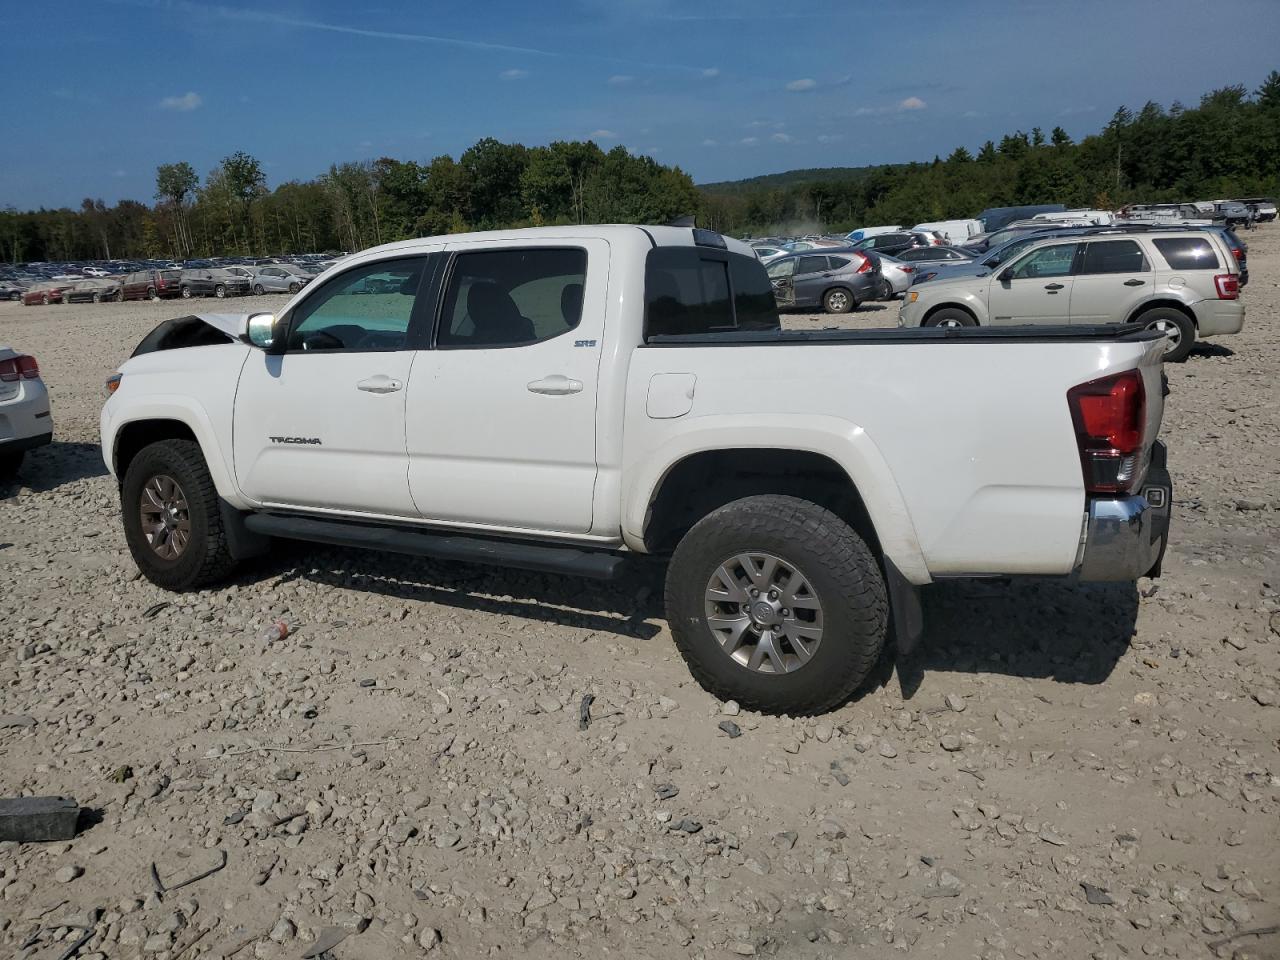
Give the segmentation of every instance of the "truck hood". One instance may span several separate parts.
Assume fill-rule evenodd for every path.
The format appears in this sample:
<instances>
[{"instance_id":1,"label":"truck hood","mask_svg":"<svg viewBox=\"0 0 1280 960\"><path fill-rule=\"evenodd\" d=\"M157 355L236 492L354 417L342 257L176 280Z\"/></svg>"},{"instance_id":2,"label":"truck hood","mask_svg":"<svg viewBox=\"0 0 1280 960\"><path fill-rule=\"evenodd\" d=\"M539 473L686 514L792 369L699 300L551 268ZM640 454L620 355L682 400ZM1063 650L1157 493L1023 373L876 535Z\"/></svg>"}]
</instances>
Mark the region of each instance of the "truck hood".
<instances>
[{"instance_id":1,"label":"truck hood","mask_svg":"<svg viewBox=\"0 0 1280 960\"><path fill-rule=\"evenodd\" d=\"M164 321L151 331L138 345L131 356L135 357L152 352L190 347L218 345L237 341L239 332L248 314L202 314L179 317Z\"/></svg>"}]
</instances>

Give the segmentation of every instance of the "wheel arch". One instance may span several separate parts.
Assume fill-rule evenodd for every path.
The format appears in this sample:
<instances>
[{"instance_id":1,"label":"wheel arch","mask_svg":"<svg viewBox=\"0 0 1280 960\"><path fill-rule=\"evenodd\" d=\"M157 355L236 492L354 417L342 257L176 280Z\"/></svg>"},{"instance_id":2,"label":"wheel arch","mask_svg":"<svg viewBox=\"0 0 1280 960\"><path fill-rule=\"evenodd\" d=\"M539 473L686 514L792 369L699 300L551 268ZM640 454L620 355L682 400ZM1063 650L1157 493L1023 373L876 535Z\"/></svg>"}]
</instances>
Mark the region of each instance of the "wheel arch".
<instances>
[{"instance_id":1,"label":"wheel arch","mask_svg":"<svg viewBox=\"0 0 1280 960\"><path fill-rule=\"evenodd\" d=\"M1167 297L1161 297L1150 300L1144 301L1133 308L1127 317L1125 322L1135 322L1141 315L1149 310L1161 308L1168 308L1176 310L1189 319L1198 332L1198 320L1193 310L1185 303L1175 298Z\"/></svg>"},{"instance_id":2,"label":"wheel arch","mask_svg":"<svg viewBox=\"0 0 1280 960\"><path fill-rule=\"evenodd\" d=\"M760 493L791 494L815 501L846 519L879 555L891 560L911 583L928 583L930 577L907 506L889 468L878 449L862 429L836 418L807 416L801 421L786 415L775 415L748 428L694 429L674 438L633 466L637 476L630 487L624 509L623 536L630 548L647 553L664 553L696 520L729 501Z\"/></svg>"},{"instance_id":3,"label":"wheel arch","mask_svg":"<svg viewBox=\"0 0 1280 960\"><path fill-rule=\"evenodd\" d=\"M962 302L948 301L933 306L927 309L921 317L920 325L924 326L928 319L932 316L943 310L950 309L957 309L967 314L974 319L975 324L980 326L982 321L973 308L967 304Z\"/></svg>"},{"instance_id":4,"label":"wheel arch","mask_svg":"<svg viewBox=\"0 0 1280 960\"><path fill-rule=\"evenodd\" d=\"M240 493L231 473L230 460L224 455L212 423L202 409L184 404L169 403L131 412L127 420L111 424L103 431L104 455L110 450L107 465L118 484L122 482L129 465L141 450L152 443L169 439L184 439L196 442L200 448L219 496L237 509L243 509L250 505Z\"/></svg>"}]
</instances>

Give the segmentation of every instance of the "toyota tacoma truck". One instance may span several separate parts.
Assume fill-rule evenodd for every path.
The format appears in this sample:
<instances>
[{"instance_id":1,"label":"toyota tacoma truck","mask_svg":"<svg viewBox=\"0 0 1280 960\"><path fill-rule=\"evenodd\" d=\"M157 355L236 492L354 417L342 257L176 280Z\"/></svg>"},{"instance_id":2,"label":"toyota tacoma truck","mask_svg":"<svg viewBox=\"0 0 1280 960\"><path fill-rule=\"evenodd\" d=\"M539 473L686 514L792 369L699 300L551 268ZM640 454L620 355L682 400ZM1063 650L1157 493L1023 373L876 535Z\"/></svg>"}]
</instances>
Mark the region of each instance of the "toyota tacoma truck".
<instances>
[{"instance_id":1,"label":"toyota tacoma truck","mask_svg":"<svg viewBox=\"0 0 1280 960\"><path fill-rule=\"evenodd\" d=\"M1163 335L1132 326L821 331L782 330L768 276L747 245L697 228L616 225L530 229L412 240L370 249L330 268L274 314L184 316L159 325L110 379L101 421L102 452L119 486L127 547L146 578L173 591L204 587L282 538L600 578L615 577L633 555L666 560L666 610L673 638L695 677L713 693L762 711L804 714L828 710L846 700L869 674L889 637L908 650L921 633L920 587L948 578L1030 575L1121 581L1158 573L1167 537L1172 488L1157 435L1161 420Z\"/></svg>"}]
</instances>

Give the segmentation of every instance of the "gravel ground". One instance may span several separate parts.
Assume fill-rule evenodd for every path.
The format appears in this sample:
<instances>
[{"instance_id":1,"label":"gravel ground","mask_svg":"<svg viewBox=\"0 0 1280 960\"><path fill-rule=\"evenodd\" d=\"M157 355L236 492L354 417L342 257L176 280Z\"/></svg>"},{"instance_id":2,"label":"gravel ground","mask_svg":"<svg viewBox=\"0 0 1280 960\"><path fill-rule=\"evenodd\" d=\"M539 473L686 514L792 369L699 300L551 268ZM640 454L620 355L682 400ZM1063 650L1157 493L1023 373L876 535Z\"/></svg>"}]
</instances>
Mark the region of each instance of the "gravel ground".
<instances>
[{"instance_id":1,"label":"gravel ground","mask_svg":"<svg viewBox=\"0 0 1280 960\"><path fill-rule=\"evenodd\" d=\"M301 957L319 936L333 957L787 957L1278 957L1280 840L1278 519L1280 226L1253 233L1247 327L1173 367L1164 431L1177 493L1172 544L1160 582L1071 588L1058 582L951 584L929 589L925 642L851 703L826 718L795 720L745 714L698 689L671 645L652 568L610 585L304 546L283 546L227 587L191 595L168 595L139 578L124 548L116 496L96 448L102 381L155 323L182 310L176 303L29 308L0 303L0 341L37 354L53 396L58 442L30 459L18 485L0 494L0 794L68 794L86 807L83 832L71 843L0 845L0 956L57 958L90 928L79 957ZM897 308L875 305L848 319L861 327L894 322ZM287 639L263 644L262 629L280 615L298 624ZM583 695L594 695L589 729L578 729ZM258 297L236 306L269 309L283 300Z\"/></svg>"}]
</instances>

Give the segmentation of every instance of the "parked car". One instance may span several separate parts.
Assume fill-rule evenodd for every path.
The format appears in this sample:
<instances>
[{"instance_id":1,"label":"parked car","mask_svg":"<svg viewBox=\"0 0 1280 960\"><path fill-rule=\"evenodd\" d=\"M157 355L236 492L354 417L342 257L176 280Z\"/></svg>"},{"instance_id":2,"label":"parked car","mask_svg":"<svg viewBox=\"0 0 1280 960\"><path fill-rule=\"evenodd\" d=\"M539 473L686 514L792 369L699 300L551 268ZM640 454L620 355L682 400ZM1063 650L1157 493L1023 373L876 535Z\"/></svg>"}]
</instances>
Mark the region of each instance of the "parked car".
<instances>
[{"instance_id":1,"label":"parked car","mask_svg":"<svg viewBox=\"0 0 1280 960\"><path fill-rule=\"evenodd\" d=\"M917 275L932 268L959 266L972 263L972 256L960 248L947 246L912 247L893 257L880 255L881 273L884 278L879 299L887 300L903 294L914 282Z\"/></svg>"},{"instance_id":2,"label":"parked car","mask_svg":"<svg viewBox=\"0 0 1280 960\"><path fill-rule=\"evenodd\" d=\"M1064 204L1041 204L1007 207L989 208L981 212L976 219L982 223L983 231L989 233L996 231L1016 220L1031 218L1040 213L1064 212L1066 208Z\"/></svg>"},{"instance_id":3,"label":"parked car","mask_svg":"<svg viewBox=\"0 0 1280 960\"><path fill-rule=\"evenodd\" d=\"M859 228L849 232L846 236L846 240L851 244L853 244L873 236L889 233L902 232L905 228L901 225L893 225L891 226L876 226Z\"/></svg>"},{"instance_id":4,"label":"parked car","mask_svg":"<svg viewBox=\"0 0 1280 960\"><path fill-rule=\"evenodd\" d=\"M1038 221L1059 222L1066 222L1079 225L1111 225L1115 219L1115 214L1110 211L1083 208L1062 211L1044 212L1036 214L1029 219Z\"/></svg>"},{"instance_id":5,"label":"parked car","mask_svg":"<svg viewBox=\"0 0 1280 960\"><path fill-rule=\"evenodd\" d=\"M944 243L951 244L965 243L972 236L982 231L982 224L977 219L963 219L916 224L912 229L913 232L920 232L937 233L942 239Z\"/></svg>"},{"instance_id":6,"label":"parked car","mask_svg":"<svg viewBox=\"0 0 1280 960\"><path fill-rule=\"evenodd\" d=\"M252 292L259 295L270 292L281 292L296 293L314 277L292 264L276 264L255 268L252 280Z\"/></svg>"},{"instance_id":7,"label":"parked car","mask_svg":"<svg viewBox=\"0 0 1280 960\"><path fill-rule=\"evenodd\" d=\"M1159 573L1173 491L1158 436L1163 407L1159 335L1110 327L1062 327L1050 338L998 331L782 331L764 268L744 243L684 227L578 226L426 238L368 250L291 302L285 313L178 318L154 330L119 369L101 415L101 451L120 488L125 543L143 576L167 590L192 590L216 582L278 537L604 578L615 577L636 553L666 558L666 613L676 645L702 686L751 710L808 714L842 705L876 665L892 628L901 653L920 637L919 586L944 578L1019 574L1120 582ZM399 281L376 315L345 293L375 275Z\"/></svg>"},{"instance_id":8,"label":"parked car","mask_svg":"<svg viewBox=\"0 0 1280 960\"><path fill-rule=\"evenodd\" d=\"M1222 201L1213 201L1214 212L1223 219L1225 226L1229 228L1240 225L1247 225L1250 221L1250 211L1246 205L1238 201L1226 200Z\"/></svg>"},{"instance_id":9,"label":"parked car","mask_svg":"<svg viewBox=\"0 0 1280 960\"><path fill-rule=\"evenodd\" d=\"M933 234L909 231L878 234L868 237L852 245L854 249L873 251L881 255L895 256L901 252L914 247L937 245L941 241Z\"/></svg>"},{"instance_id":10,"label":"parked car","mask_svg":"<svg viewBox=\"0 0 1280 960\"><path fill-rule=\"evenodd\" d=\"M50 443L52 439L52 424L50 403L46 388L40 376L38 363L34 357L20 353L6 346L0 345L0 480L7 480L15 475L28 451Z\"/></svg>"},{"instance_id":11,"label":"parked car","mask_svg":"<svg viewBox=\"0 0 1280 960\"><path fill-rule=\"evenodd\" d=\"M59 283L51 283L39 284L28 289L22 296L23 305L48 305L52 303L62 303L64 289L69 285L62 281Z\"/></svg>"},{"instance_id":12,"label":"parked car","mask_svg":"<svg viewBox=\"0 0 1280 960\"><path fill-rule=\"evenodd\" d=\"M877 299L880 288L878 259L849 248L840 248L835 252L813 251L780 257L769 263L767 270L778 306L783 309L820 307L827 313L838 314L851 312L864 302Z\"/></svg>"},{"instance_id":13,"label":"parked car","mask_svg":"<svg viewBox=\"0 0 1280 960\"><path fill-rule=\"evenodd\" d=\"M781 247L760 245L753 245L753 249L756 255L762 262L767 263L777 257L785 255L788 251Z\"/></svg>"},{"instance_id":14,"label":"parked car","mask_svg":"<svg viewBox=\"0 0 1280 960\"><path fill-rule=\"evenodd\" d=\"M1272 198L1241 198L1237 201L1253 211L1256 222L1269 222L1275 220L1277 216L1277 210L1276 201Z\"/></svg>"},{"instance_id":15,"label":"parked car","mask_svg":"<svg viewBox=\"0 0 1280 960\"><path fill-rule=\"evenodd\" d=\"M115 301L119 299L121 285L118 280L106 279L94 279L75 282L66 288L63 293L63 303Z\"/></svg>"},{"instance_id":16,"label":"parked car","mask_svg":"<svg viewBox=\"0 0 1280 960\"><path fill-rule=\"evenodd\" d=\"M128 274L121 279L120 301L148 299L154 300L176 298L181 295L181 269L147 269Z\"/></svg>"},{"instance_id":17,"label":"parked car","mask_svg":"<svg viewBox=\"0 0 1280 960\"><path fill-rule=\"evenodd\" d=\"M225 269L204 268L206 269L184 269L181 273L181 294L182 298L240 296L248 294L250 290L250 281L242 276Z\"/></svg>"},{"instance_id":18,"label":"parked car","mask_svg":"<svg viewBox=\"0 0 1280 960\"><path fill-rule=\"evenodd\" d=\"M1035 324L1138 323L1167 335L1167 361L1184 360L1198 338L1238 333L1244 324L1244 307L1239 298L1239 272L1235 259L1220 236L1210 231L1159 230L1129 234L1042 238L998 270L932 281L911 287L898 319L901 326L1001 326Z\"/></svg>"},{"instance_id":19,"label":"parked car","mask_svg":"<svg viewBox=\"0 0 1280 960\"><path fill-rule=\"evenodd\" d=\"M21 301L27 289L26 285L13 281L0 281L0 300Z\"/></svg>"}]
</instances>

